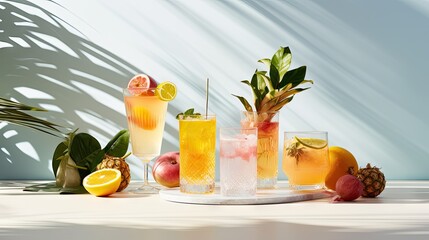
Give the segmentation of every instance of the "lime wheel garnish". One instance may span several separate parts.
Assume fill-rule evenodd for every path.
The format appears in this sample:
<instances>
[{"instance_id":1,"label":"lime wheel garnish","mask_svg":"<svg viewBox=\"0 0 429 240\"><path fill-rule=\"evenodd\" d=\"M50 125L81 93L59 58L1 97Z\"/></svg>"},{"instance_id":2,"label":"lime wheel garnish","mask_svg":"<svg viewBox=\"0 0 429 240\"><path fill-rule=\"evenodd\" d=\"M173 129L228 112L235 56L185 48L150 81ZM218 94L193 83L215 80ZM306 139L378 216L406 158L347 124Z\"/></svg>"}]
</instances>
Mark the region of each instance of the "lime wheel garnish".
<instances>
[{"instance_id":1,"label":"lime wheel garnish","mask_svg":"<svg viewBox=\"0 0 429 240\"><path fill-rule=\"evenodd\" d=\"M312 138L299 138L295 136L295 139L300 143L305 146L309 148L316 149L321 149L326 147L327 145L327 141L322 139Z\"/></svg>"}]
</instances>

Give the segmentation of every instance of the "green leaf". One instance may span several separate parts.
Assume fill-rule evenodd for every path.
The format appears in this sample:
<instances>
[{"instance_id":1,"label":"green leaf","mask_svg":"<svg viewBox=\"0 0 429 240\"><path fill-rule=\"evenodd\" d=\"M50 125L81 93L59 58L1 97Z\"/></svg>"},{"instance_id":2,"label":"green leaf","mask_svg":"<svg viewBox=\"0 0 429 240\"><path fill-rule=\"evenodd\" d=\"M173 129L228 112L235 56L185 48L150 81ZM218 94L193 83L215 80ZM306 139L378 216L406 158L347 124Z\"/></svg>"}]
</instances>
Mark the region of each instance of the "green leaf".
<instances>
[{"instance_id":1,"label":"green leaf","mask_svg":"<svg viewBox=\"0 0 429 240\"><path fill-rule=\"evenodd\" d=\"M278 88L278 86L280 79L279 73L277 69L274 65L271 65L270 68L270 77L273 88L276 89Z\"/></svg>"},{"instance_id":2,"label":"green leaf","mask_svg":"<svg viewBox=\"0 0 429 240\"><path fill-rule=\"evenodd\" d=\"M55 182L48 182L50 183L36 184L28 186L26 186L23 190L23 191L38 192L60 192L61 188L62 187L57 187Z\"/></svg>"},{"instance_id":3,"label":"green leaf","mask_svg":"<svg viewBox=\"0 0 429 240\"><path fill-rule=\"evenodd\" d=\"M61 194L88 194L88 193L85 188L81 185L82 186L72 187L61 188L60 193Z\"/></svg>"},{"instance_id":4,"label":"green leaf","mask_svg":"<svg viewBox=\"0 0 429 240\"><path fill-rule=\"evenodd\" d=\"M101 148L100 143L94 137L89 134L85 133L77 133L73 138L70 144L70 153L71 158L75 161L76 165L88 168L90 165L88 161L87 157L95 152L99 153L101 150L104 153ZM85 170L79 169L80 174L82 179L88 174L90 173L90 169Z\"/></svg>"},{"instance_id":5,"label":"green leaf","mask_svg":"<svg viewBox=\"0 0 429 240\"><path fill-rule=\"evenodd\" d=\"M194 113L194 108L191 108L187 110L184 112L184 115L193 115Z\"/></svg>"},{"instance_id":6,"label":"green leaf","mask_svg":"<svg viewBox=\"0 0 429 240\"><path fill-rule=\"evenodd\" d=\"M246 111L253 111L252 107L244 97L239 96L232 94L234 96L238 98L243 105Z\"/></svg>"},{"instance_id":7,"label":"green leaf","mask_svg":"<svg viewBox=\"0 0 429 240\"><path fill-rule=\"evenodd\" d=\"M61 127L58 125L50 122L30 115L21 111L47 111L47 110L40 108L30 106L20 103L9 100L8 99L0 98L0 122L5 121L10 123L27 127L58 137L61 137L62 133L57 127Z\"/></svg>"},{"instance_id":8,"label":"green leaf","mask_svg":"<svg viewBox=\"0 0 429 240\"><path fill-rule=\"evenodd\" d=\"M129 131L125 129L120 131L109 141L109 142L105 147L103 150L107 153L105 154L115 157L121 157L125 155L128 149L129 141Z\"/></svg>"},{"instance_id":9,"label":"green leaf","mask_svg":"<svg viewBox=\"0 0 429 240\"><path fill-rule=\"evenodd\" d=\"M283 48L285 47L280 47L280 48L273 56L271 60L271 65L275 65L274 66L278 71L279 75L279 79L282 79L284 75L288 70L290 66L292 56L289 47Z\"/></svg>"},{"instance_id":10,"label":"green leaf","mask_svg":"<svg viewBox=\"0 0 429 240\"><path fill-rule=\"evenodd\" d=\"M55 178L56 176L58 167L59 167L61 160L60 158L63 156L68 148L68 144L67 146L65 142L60 142L62 143L58 144L54 152L52 160L52 167Z\"/></svg>"},{"instance_id":11,"label":"green leaf","mask_svg":"<svg viewBox=\"0 0 429 240\"><path fill-rule=\"evenodd\" d=\"M84 166L84 164L80 164L85 158L87 156L97 150L101 149L101 146L97 139L96 139L92 136L90 134L84 133L79 133L74 136L74 137L71 143L70 150L70 155L77 165Z\"/></svg>"},{"instance_id":12,"label":"green leaf","mask_svg":"<svg viewBox=\"0 0 429 240\"><path fill-rule=\"evenodd\" d=\"M187 110L183 113L183 112L176 115L176 119L179 120L180 120L180 116L193 116L194 114L194 118L199 118L196 116L201 116L201 113L198 113L194 112L194 108L191 108Z\"/></svg>"},{"instance_id":13,"label":"green leaf","mask_svg":"<svg viewBox=\"0 0 429 240\"><path fill-rule=\"evenodd\" d=\"M273 91L274 89L272 85L271 80L265 74L267 73L264 71L261 71L257 72L258 83L260 83L264 82L266 87L266 90L264 87L264 92L263 90L262 95L264 95L269 92Z\"/></svg>"},{"instance_id":14,"label":"green leaf","mask_svg":"<svg viewBox=\"0 0 429 240\"><path fill-rule=\"evenodd\" d=\"M86 157L84 160L86 162L86 166L88 170L83 170L79 169L80 173L82 172L82 174L86 176L87 175L92 172L96 170L97 165L102 161L105 155L105 151L100 149L95 151Z\"/></svg>"},{"instance_id":15,"label":"green leaf","mask_svg":"<svg viewBox=\"0 0 429 240\"><path fill-rule=\"evenodd\" d=\"M12 101L7 99L1 98L0 99L0 111L3 109L9 109L20 110L39 111L48 111L44 109L36 107L30 106L17 102Z\"/></svg>"},{"instance_id":16,"label":"green leaf","mask_svg":"<svg viewBox=\"0 0 429 240\"><path fill-rule=\"evenodd\" d=\"M304 80L306 73L306 66L301 66L301 67L288 71L283 77L279 85L279 88L281 88L285 86L290 83L292 83L292 88L293 88L300 84Z\"/></svg>"},{"instance_id":17,"label":"green leaf","mask_svg":"<svg viewBox=\"0 0 429 240\"><path fill-rule=\"evenodd\" d=\"M88 193L84 187L83 186L71 187L64 188L60 187L57 187L55 182L50 182L48 183L38 184L27 186L23 189L23 191L36 192L46 192L64 194L86 194Z\"/></svg>"},{"instance_id":18,"label":"green leaf","mask_svg":"<svg viewBox=\"0 0 429 240\"><path fill-rule=\"evenodd\" d=\"M254 101L254 104L255 106L259 106L260 101L262 100L262 96L258 88L253 85L247 80L242 80L244 81L240 81L243 83L250 86L251 87L255 103Z\"/></svg>"},{"instance_id":19,"label":"green leaf","mask_svg":"<svg viewBox=\"0 0 429 240\"><path fill-rule=\"evenodd\" d=\"M267 88L267 84L264 78L260 77L262 76L266 76L264 75L268 72L264 71L260 71L256 70L252 78L256 78L257 85L257 89L260 91L261 95L265 95L268 91Z\"/></svg>"},{"instance_id":20,"label":"green leaf","mask_svg":"<svg viewBox=\"0 0 429 240\"><path fill-rule=\"evenodd\" d=\"M268 69L270 69L271 63L271 59L266 58L258 60L258 62L265 64Z\"/></svg>"}]
</instances>

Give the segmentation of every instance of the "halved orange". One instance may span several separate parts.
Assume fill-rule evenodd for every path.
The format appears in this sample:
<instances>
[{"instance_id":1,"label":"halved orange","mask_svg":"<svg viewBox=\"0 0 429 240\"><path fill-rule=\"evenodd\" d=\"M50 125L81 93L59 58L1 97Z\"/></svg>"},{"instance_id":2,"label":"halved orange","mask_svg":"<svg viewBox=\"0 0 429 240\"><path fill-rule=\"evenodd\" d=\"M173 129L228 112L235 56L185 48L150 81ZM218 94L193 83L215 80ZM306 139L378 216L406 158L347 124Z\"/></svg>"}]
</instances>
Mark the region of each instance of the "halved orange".
<instances>
[{"instance_id":1,"label":"halved orange","mask_svg":"<svg viewBox=\"0 0 429 240\"><path fill-rule=\"evenodd\" d=\"M83 185L88 192L93 195L98 196L107 196L112 194L116 192L120 186L121 180L121 171L114 169L104 169L93 172L85 177L83 181Z\"/></svg>"}]
</instances>

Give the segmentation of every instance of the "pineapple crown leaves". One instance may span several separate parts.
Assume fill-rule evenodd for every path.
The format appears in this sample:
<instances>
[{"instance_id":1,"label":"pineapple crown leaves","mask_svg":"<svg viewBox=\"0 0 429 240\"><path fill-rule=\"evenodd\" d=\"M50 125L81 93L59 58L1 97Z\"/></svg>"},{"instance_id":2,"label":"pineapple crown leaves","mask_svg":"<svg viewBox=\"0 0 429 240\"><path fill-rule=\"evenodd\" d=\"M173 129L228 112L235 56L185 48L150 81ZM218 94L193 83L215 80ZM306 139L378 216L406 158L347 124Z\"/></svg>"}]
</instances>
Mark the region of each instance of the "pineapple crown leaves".
<instances>
[{"instance_id":1,"label":"pineapple crown leaves","mask_svg":"<svg viewBox=\"0 0 429 240\"><path fill-rule=\"evenodd\" d=\"M302 66L295 69L289 70L291 64L292 56L289 47L280 47L280 49L275 53L271 59L265 58L258 61L259 62L265 64L269 71L270 72L256 70L251 80L243 80L242 83L246 84L252 89L255 111L259 112L274 111L280 110L283 106L292 101L295 94L309 89L309 87L305 88L296 88L302 84L309 83L313 84L313 80L305 80L306 66ZM243 96L232 95L238 98L243 105L246 111L254 111L252 106Z\"/></svg>"}]
</instances>

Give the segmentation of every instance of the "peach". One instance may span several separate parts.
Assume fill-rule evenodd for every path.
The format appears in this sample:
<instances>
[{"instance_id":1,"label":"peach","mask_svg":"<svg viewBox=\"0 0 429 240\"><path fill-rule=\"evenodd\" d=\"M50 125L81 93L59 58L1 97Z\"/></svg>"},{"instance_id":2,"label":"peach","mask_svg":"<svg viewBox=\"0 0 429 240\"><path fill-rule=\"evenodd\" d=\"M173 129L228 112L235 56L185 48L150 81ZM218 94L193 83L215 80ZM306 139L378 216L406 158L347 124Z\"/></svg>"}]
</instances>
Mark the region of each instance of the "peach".
<instances>
[{"instance_id":1,"label":"peach","mask_svg":"<svg viewBox=\"0 0 429 240\"><path fill-rule=\"evenodd\" d=\"M179 152L168 152L158 157L152 169L152 173L154 178L156 182L164 186L169 188L178 187L180 183L180 156Z\"/></svg>"}]
</instances>

